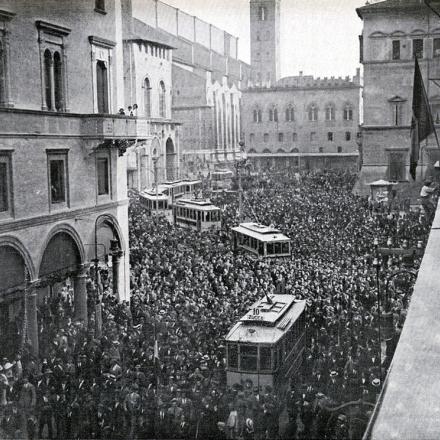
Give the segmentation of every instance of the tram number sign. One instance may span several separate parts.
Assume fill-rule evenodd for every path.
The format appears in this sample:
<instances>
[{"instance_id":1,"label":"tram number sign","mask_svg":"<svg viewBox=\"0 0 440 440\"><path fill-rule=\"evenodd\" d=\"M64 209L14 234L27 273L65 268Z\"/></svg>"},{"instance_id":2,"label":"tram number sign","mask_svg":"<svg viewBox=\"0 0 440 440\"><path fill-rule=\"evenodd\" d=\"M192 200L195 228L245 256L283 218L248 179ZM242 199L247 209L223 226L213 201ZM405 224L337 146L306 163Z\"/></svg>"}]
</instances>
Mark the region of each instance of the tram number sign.
<instances>
[{"instance_id":1,"label":"tram number sign","mask_svg":"<svg viewBox=\"0 0 440 440\"><path fill-rule=\"evenodd\" d=\"M260 309L258 308L254 308L253 310L252 308L252 313L250 313L247 315L247 319L250 320L264 320L264 318L261 314L260 316Z\"/></svg>"},{"instance_id":2,"label":"tram number sign","mask_svg":"<svg viewBox=\"0 0 440 440\"><path fill-rule=\"evenodd\" d=\"M254 308L253 311L253 315L259 315L260 313L260 309L258 308Z\"/></svg>"}]
</instances>

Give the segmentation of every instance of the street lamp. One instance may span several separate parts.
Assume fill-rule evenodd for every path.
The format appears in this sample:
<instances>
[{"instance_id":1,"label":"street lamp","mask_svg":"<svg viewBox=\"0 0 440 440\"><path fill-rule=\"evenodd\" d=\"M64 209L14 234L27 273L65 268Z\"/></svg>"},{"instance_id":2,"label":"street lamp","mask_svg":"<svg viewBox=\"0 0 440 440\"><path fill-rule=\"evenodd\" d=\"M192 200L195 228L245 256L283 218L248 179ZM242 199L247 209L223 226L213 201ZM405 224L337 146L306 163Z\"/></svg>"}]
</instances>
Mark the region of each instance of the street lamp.
<instances>
[{"instance_id":1,"label":"street lamp","mask_svg":"<svg viewBox=\"0 0 440 440\"><path fill-rule=\"evenodd\" d=\"M381 343L382 345L381 332L381 302L380 279L380 271L381 263L379 251L379 242L376 236L373 243L375 248L375 256L372 263L376 270L376 282L377 292L378 314L378 328L379 350L379 373L381 384L383 383L382 370L382 348Z\"/></svg>"}]
</instances>

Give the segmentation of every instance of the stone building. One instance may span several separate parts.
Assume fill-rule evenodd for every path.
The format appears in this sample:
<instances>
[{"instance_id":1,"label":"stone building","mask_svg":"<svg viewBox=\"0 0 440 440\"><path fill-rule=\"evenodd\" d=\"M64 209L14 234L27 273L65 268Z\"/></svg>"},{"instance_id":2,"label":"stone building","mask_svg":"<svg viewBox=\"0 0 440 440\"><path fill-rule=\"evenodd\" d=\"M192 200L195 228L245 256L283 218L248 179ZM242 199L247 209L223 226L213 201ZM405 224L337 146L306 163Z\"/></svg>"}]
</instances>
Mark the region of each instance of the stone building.
<instances>
[{"instance_id":1,"label":"stone building","mask_svg":"<svg viewBox=\"0 0 440 440\"><path fill-rule=\"evenodd\" d=\"M55 295L63 284L71 285L74 291L75 313L79 319L87 321L86 270L93 260L98 265L112 260L113 290L120 300L129 300L129 262L127 186L125 149L136 142L141 143L150 138L152 124L150 119L119 114L119 110L132 103L124 87L123 25L120 1L86 0L47 0L40 2L21 0L0 0L0 266L0 320L2 324L2 342L18 343L26 311L27 334L34 352L38 353L37 305L45 295ZM126 44L138 45L137 41Z\"/></svg>"},{"instance_id":2,"label":"stone building","mask_svg":"<svg viewBox=\"0 0 440 440\"><path fill-rule=\"evenodd\" d=\"M240 114L241 84L251 79L249 66L238 60L238 39L218 28L197 18L157 0L124 0L126 15L133 18L127 23L126 34L134 38L140 36L166 45L172 49L172 88L169 89L172 101L171 105L173 118L184 125L177 127L176 141L179 146L179 156L182 176L193 176L219 165L231 163L239 151L238 143L240 139Z\"/></svg>"},{"instance_id":3,"label":"stone building","mask_svg":"<svg viewBox=\"0 0 440 440\"><path fill-rule=\"evenodd\" d=\"M400 189L407 187L412 180L409 174L410 132L414 70L414 56L417 56L432 109L435 123L439 123L440 105L440 20L424 3L417 0L389 0L368 5L357 9L358 16L363 20L363 30L360 39L360 56L364 69L363 112L364 120L361 128L363 155L363 164L357 189L362 193L368 192L368 183L382 178L398 182ZM438 148L433 135L421 144L421 155L417 170L417 180L422 180L425 175L432 173L432 164L439 159Z\"/></svg>"},{"instance_id":4,"label":"stone building","mask_svg":"<svg viewBox=\"0 0 440 440\"><path fill-rule=\"evenodd\" d=\"M356 169L358 165L358 140L359 110L361 83L359 69L352 78L316 78L306 75L293 76L280 79L280 0L250 0L251 53L251 80L242 91L242 136L245 142L248 155L257 169L279 169L297 167L304 169L332 167L351 167Z\"/></svg>"},{"instance_id":5,"label":"stone building","mask_svg":"<svg viewBox=\"0 0 440 440\"><path fill-rule=\"evenodd\" d=\"M357 135L359 123L360 76L359 69L353 78L315 78L302 75L283 78L271 87L256 86L248 88L244 93L242 114L245 139L248 155L258 169L282 169L288 167L298 167L305 169L328 167L337 167L356 166L358 155Z\"/></svg>"}]
</instances>

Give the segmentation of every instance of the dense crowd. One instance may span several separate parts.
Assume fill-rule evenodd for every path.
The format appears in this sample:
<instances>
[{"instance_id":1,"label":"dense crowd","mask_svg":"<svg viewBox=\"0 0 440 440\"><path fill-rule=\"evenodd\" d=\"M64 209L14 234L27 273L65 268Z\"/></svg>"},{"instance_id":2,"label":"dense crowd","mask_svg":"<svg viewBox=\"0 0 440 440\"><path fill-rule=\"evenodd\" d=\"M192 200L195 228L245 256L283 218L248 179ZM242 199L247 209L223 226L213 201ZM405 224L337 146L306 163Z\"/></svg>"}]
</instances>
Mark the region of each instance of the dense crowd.
<instances>
[{"instance_id":1,"label":"dense crowd","mask_svg":"<svg viewBox=\"0 0 440 440\"><path fill-rule=\"evenodd\" d=\"M94 332L95 291L92 272L88 278L89 306L89 327L73 320L73 291L66 286L54 297L46 299L39 309L41 359L34 359L26 350L13 361L4 358L0 375L1 431L15 438L109 438L120 439L167 438L196 439L357 438L364 429L404 321L413 279L402 276L390 284L390 309L393 314L394 337L379 349L376 268L371 265L374 254L373 239L378 236L383 244L390 236L399 247L406 239L426 241L428 228L418 213L370 215L367 201L350 193L356 176L342 172L301 174L283 179L256 179L245 194L245 217L277 227L292 239L292 258L260 260L232 248L228 228L238 220L236 195L218 194L214 201L223 208L223 227L221 231L200 233L172 226L162 219L153 221L134 200L130 207L131 303L119 303L111 294L111 280L104 268L101 272L103 337L97 338ZM307 301L307 338L303 366L291 381L288 394L246 381L227 388L225 377L225 349L223 339L229 329L257 299L274 292L290 294ZM399 261L389 261L378 273L382 293L388 275L399 267Z\"/></svg>"}]
</instances>

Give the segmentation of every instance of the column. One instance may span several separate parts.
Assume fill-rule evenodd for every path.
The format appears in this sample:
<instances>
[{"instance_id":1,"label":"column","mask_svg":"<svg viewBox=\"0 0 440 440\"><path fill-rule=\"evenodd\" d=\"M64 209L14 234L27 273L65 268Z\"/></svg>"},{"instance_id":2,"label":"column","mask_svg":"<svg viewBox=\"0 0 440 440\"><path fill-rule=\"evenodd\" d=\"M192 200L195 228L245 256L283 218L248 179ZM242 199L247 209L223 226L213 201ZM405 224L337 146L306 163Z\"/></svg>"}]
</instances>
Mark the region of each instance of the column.
<instances>
[{"instance_id":1,"label":"column","mask_svg":"<svg viewBox=\"0 0 440 440\"><path fill-rule=\"evenodd\" d=\"M30 345L32 354L37 358L39 354L38 327L37 314L37 295L35 290L33 287L29 287L25 301L26 314L27 324L27 338L26 338Z\"/></svg>"},{"instance_id":2,"label":"column","mask_svg":"<svg viewBox=\"0 0 440 440\"><path fill-rule=\"evenodd\" d=\"M86 267L83 265L73 279L74 285L74 306L75 318L82 321L87 328L88 315L87 306L87 301L86 278L87 278L86 271Z\"/></svg>"},{"instance_id":3,"label":"column","mask_svg":"<svg viewBox=\"0 0 440 440\"><path fill-rule=\"evenodd\" d=\"M55 94L55 85L54 66L54 60L52 55L50 62L50 77L51 97L51 109L52 111L56 111Z\"/></svg>"},{"instance_id":4,"label":"column","mask_svg":"<svg viewBox=\"0 0 440 440\"><path fill-rule=\"evenodd\" d=\"M119 286L120 282L119 277L119 273L120 259L124 253L120 250L115 250L112 254L112 264L113 286L113 293L118 300L120 299L119 294Z\"/></svg>"}]
</instances>

